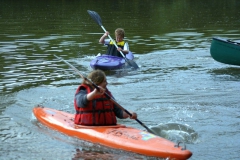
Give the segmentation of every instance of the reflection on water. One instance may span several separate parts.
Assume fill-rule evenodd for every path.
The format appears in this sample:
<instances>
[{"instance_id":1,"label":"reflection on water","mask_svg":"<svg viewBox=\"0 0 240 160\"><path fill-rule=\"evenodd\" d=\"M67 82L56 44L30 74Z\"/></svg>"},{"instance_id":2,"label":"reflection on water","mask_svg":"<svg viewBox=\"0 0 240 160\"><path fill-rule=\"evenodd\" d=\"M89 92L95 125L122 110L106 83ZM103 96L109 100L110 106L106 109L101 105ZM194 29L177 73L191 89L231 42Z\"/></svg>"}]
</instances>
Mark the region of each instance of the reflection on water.
<instances>
[{"instance_id":1,"label":"reflection on water","mask_svg":"<svg viewBox=\"0 0 240 160\"><path fill-rule=\"evenodd\" d=\"M238 149L240 143L236 143L239 138L239 90L240 67L226 65L214 61L210 55L210 39L215 36L230 39L239 39L239 20L240 14L239 10L240 4L238 0L206 1L190 0L171 1L166 0L158 1L100 1L56 1L10 1L0 1L0 23L1 27L0 34L0 80L0 98L1 102L0 109L0 137L1 141L0 150L1 159L24 159L28 157L33 160L37 157L70 159L75 155L80 158L86 154L90 156L115 156L119 159L124 158L125 153L120 157L112 151L97 151L80 149L83 146L57 140L60 137L65 140L69 138L53 131L49 134L43 133L48 129L44 127L40 129L36 123L31 123L31 110L35 105L40 104L56 109L73 112L73 97L76 88L82 80L71 68L56 59L53 55L55 54L67 60L86 76L91 70L89 63L97 53L104 53L107 49L98 43L99 37L103 34L101 28L93 22L87 11L88 9L97 11L101 17L105 28L113 35L114 30L120 26L126 30L126 39L135 55L135 60L141 69L136 71L122 70L114 72L106 72L110 90L121 105L138 113L139 119L149 126L174 122L191 126L198 135L199 144L191 143L186 145L193 153L192 159L239 159ZM144 130L133 120L119 120L119 123L123 123ZM219 153L219 148L224 148L225 152ZM173 133L164 132L169 136ZM55 133L57 138L51 138Z\"/></svg>"},{"instance_id":2,"label":"reflection on water","mask_svg":"<svg viewBox=\"0 0 240 160\"><path fill-rule=\"evenodd\" d=\"M225 77L229 77L228 81L229 80L235 81L234 80L238 81L240 78L240 67L228 67L226 68L219 68L210 70L209 73L210 73L217 76L222 77L220 76Z\"/></svg>"},{"instance_id":3,"label":"reflection on water","mask_svg":"<svg viewBox=\"0 0 240 160\"><path fill-rule=\"evenodd\" d=\"M76 154L74 154L74 158L72 158L72 160L87 159L119 159L134 160L139 159L139 160L143 158L132 157L128 156L122 156L106 153L102 152L104 153L100 153L91 151L92 152L86 151L81 151L80 149L76 149Z\"/></svg>"}]
</instances>

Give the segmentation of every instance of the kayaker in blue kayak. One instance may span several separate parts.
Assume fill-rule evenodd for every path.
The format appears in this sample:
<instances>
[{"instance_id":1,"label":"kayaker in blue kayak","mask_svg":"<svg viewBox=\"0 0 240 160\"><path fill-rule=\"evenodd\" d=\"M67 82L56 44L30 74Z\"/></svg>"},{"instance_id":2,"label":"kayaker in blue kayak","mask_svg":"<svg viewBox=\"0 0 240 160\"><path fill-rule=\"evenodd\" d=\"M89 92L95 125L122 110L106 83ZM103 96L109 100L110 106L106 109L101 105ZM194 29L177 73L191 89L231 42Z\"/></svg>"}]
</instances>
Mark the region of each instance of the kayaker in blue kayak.
<instances>
[{"instance_id":1,"label":"kayaker in blue kayak","mask_svg":"<svg viewBox=\"0 0 240 160\"><path fill-rule=\"evenodd\" d=\"M107 51L107 53L105 54L115 56L122 57L122 54L119 52L122 51L122 53L126 55L127 54L129 53L129 47L128 43L124 41L125 32L124 29L120 28L117 28L115 31L115 38L114 42L110 40L111 39L106 39L104 38L108 37L109 33L108 31L104 33L102 37L99 39L99 43L103 44L108 46ZM117 49L114 44L114 43L119 47Z\"/></svg>"},{"instance_id":2,"label":"kayaker in blue kayak","mask_svg":"<svg viewBox=\"0 0 240 160\"><path fill-rule=\"evenodd\" d=\"M120 118L121 119L129 118L133 119L137 119L137 114L133 112L131 117L124 111L113 103L110 99L106 97L104 93L106 92L108 95L112 96L110 91L107 88L107 81L106 76L104 72L100 70L94 70L89 74L87 78L89 79L99 87L99 91L87 81L83 80L82 84L80 85L76 91L74 100L74 104L76 112L75 117L75 124L86 125L94 125L92 126L101 125L116 125L117 121L116 117Z\"/></svg>"}]
</instances>

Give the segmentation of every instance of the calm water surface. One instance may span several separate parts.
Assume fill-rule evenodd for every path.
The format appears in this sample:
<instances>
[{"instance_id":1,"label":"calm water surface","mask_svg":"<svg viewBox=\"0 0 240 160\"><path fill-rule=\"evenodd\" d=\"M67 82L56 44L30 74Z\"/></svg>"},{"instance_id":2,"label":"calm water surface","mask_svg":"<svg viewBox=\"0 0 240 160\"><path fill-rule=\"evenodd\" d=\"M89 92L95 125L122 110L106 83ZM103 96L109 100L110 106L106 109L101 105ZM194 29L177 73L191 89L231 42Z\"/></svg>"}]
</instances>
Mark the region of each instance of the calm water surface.
<instances>
[{"instance_id":1,"label":"calm water surface","mask_svg":"<svg viewBox=\"0 0 240 160\"><path fill-rule=\"evenodd\" d=\"M209 159L222 159L237 160L240 156L240 81L240 67L222 64L213 60L209 51L212 37L219 37L233 39L239 39L240 29L240 2L236 0L209 1L185 0L173 1L164 0L158 1L76 1L29 1L25 0L15 1L0 1L0 59L1 63L0 72L0 104L0 159L143 159L151 159L147 157L107 148L69 137L49 129L39 123L32 114L33 107L39 104L44 106L74 113L73 104L73 98L75 91L81 80L71 69L62 62L58 61L53 55L55 54L67 60L86 76L91 70L89 63L97 53L104 53L106 48L98 44L98 40L103 33L101 29L90 17L87 13L88 9L97 11L101 17L104 27L112 33L120 26L126 30L126 39L130 45L130 50L134 52L136 62L141 68L136 71L125 70L114 72L107 72L109 88L122 106L129 110L137 112L140 120L150 127L163 123L174 122L191 126L197 132L199 136L196 142L187 144L187 148L193 152L192 160ZM119 120L118 122L144 130L139 124L131 120Z\"/></svg>"}]
</instances>

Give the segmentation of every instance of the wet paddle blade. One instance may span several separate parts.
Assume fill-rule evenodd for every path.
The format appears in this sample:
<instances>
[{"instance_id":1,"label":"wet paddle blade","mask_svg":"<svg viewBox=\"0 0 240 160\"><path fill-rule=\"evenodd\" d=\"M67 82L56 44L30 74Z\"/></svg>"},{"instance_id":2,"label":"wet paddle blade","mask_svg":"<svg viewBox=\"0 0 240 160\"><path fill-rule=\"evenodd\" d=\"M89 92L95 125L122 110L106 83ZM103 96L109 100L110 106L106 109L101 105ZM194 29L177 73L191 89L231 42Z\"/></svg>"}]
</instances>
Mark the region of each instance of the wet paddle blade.
<instances>
[{"instance_id":1,"label":"wet paddle blade","mask_svg":"<svg viewBox=\"0 0 240 160\"><path fill-rule=\"evenodd\" d=\"M101 18L98 14L97 12L89 10L87 10L87 11L94 21L100 26L102 26L102 22Z\"/></svg>"},{"instance_id":2,"label":"wet paddle blade","mask_svg":"<svg viewBox=\"0 0 240 160\"><path fill-rule=\"evenodd\" d=\"M127 58L127 63L135 69L138 69L139 68L137 64L132 60L128 60Z\"/></svg>"}]
</instances>

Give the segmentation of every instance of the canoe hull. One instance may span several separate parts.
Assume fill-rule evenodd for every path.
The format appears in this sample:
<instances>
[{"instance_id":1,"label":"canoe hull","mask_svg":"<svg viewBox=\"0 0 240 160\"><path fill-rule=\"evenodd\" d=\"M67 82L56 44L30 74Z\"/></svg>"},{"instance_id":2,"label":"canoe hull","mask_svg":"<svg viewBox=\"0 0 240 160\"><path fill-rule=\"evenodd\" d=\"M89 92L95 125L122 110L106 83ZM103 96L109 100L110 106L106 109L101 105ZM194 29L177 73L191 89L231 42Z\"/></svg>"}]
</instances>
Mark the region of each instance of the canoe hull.
<instances>
[{"instance_id":1,"label":"canoe hull","mask_svg":"<svg viewBox=\"0 0 240 160\"><path fill-rule=\"evenodd\" d=\"M240 44L236 42L231 41L226 39L218 38L213 38L212 41L210 49L211 57L212 55L213 59L219 62L232 65L236 65L240 66Z\"/></svg>"},{"instance_id":2,"label":"canoe hull","mask_svg":"<svg viewBox=\"0 0 240 160\"><path fill-rule=\"evenodd\" d=\"M188 159L193 154L188 150L183 147L177 146L172 142L163 138L159 137L147 132L130 127L127 127L123 125L109 126L87 126L75 125L73 121L74 119L74 115L69 113L64 112L48 108L38 106L33 108L33 112L36 118L43 124L53 129L63 133L70 136L76 137L83 140L89 141L93 143L97 143L105 146L117 149L133 152L144 155L149 156L165 158L173 158L181 160L182 159Z\"/></svg>"}]
</instances>

